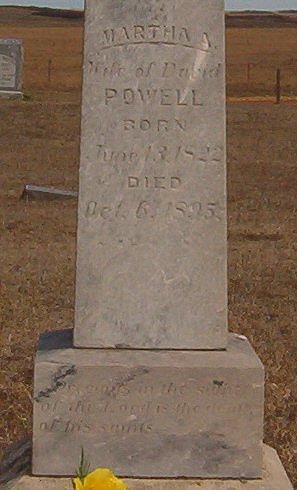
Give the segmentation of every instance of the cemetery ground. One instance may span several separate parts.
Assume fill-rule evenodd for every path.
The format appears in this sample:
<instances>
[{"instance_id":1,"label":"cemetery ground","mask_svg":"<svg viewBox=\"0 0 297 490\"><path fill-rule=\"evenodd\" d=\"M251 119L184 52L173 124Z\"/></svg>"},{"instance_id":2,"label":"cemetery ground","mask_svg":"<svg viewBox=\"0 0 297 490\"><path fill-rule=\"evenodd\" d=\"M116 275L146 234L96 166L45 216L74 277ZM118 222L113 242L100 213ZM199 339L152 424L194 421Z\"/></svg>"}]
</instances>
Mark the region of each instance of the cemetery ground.
<instances>
[{"instance_id":1,"label":"cemetery ground","mask_svg":"<svg viewBox=\"0 0 297 490\"><path fill-rule=\"evenodd\" d=\"M76 201L21 201L20 196L25 183L77 190L78 168L82 33L82 21L78 19L61 19L31 16L29 10L1 8L0 13L0 36L24 38L25 51L24 101L0 100L0 157L1 179L0 210L0 308L1 312L0 345L0 447L31 432L32 406L33 354L39 334L44 331L72 327L73 321L76 220ZM276 448L293 483L297 487L296 448L297 429L296 378L297 359L296 330L297 293L297 206L296 202L297 176L297 138L296 130L297 104L291 100L277 105L268 101L250 102L228 99L228 202L229 224L229 329L248 337L266 368L265 442ZM286 66L295 56L297 36L296 26L257 29L229 28L227 34L228 90L229 96L272 95L275 66ZM287 74L285 89L288 95L294 95L294 76L284 69ZM249 78L239 67L250 65Z\"/></svg>"}]
</instances>

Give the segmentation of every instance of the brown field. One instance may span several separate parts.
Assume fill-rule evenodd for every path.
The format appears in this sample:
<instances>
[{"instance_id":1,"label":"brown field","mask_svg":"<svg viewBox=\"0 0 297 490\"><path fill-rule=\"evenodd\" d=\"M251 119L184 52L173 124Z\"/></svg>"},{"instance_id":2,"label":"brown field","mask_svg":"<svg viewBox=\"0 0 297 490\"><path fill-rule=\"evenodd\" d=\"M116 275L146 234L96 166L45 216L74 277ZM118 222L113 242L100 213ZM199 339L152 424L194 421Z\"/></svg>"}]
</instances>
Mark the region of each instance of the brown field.
<instances>
[{"instance_id":1,"label":"brown field","mask_svg":"<svg viewBox=\"0 0 297 490\"><path fill-rule=\"evenodd\" d=\"M0 369L0 447L31 432L33 353L40 332L72 327L73 320L76 220L76 202L24 202L19 199L24 183L50 185L72 189L77 189L82 36L82 20L32 16L29 9L0 8L0 37L19 37L25 40L25 101L0 101L0 157L1 179L0 210L0 286L1 290ZM265 441L277 449L286 469L297 489L296 441L297 395L296 379L297 357L296 323L297 311L297 105L293 103L245 102L236 103L230 99L228 105L229 260L229 274L230 330L247 335L266 367ZM286 65L290 60L294 70L282 69L282 78L286 94L297 94L297 25L288 27L227 28L228 94L236 96L273 94L275 67ZM250 81L247 80L247 67L250 62Z\"/></svg>"}]
</instances>

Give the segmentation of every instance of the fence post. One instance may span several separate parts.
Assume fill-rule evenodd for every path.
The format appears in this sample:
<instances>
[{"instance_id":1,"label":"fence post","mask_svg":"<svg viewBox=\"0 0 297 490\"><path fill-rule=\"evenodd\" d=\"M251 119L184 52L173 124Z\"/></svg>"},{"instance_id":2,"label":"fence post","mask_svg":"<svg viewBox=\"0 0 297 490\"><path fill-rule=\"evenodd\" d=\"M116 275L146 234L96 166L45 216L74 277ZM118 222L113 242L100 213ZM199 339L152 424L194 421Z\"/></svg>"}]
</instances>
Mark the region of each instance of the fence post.
<instances>
[{"instance_id":1,"label":"fence post","mask_svg":"<svg viewBox=\"0 0 297 490\"><path fill-rule=\"evenodd\" d=\"M52 65L52 59L49 59L48 62L48 81L49 85L51 83L51 79Z\"/></svg>"},{"instance_id":2,"label":"fence post","mask_svg":"<svg viewBox=\"0 0 297 490\"><path fill-rule=\"evenodd\" d=\"M250 81L251 69L251 65L252 64L248 63L247 68L247 78L248 82Z\"/></svg>"},{"instance_id":3,"label":"fence post","mask_svg":"<svg viewBox=\"0 0 297 490\"><path fill-rule=\"evenodd\" d=\"M281 100L281 72L280 68L277 68L276 75L276 91L275 89L276 95L276 104L280 104Z\"/></svg>"}]
</instances>

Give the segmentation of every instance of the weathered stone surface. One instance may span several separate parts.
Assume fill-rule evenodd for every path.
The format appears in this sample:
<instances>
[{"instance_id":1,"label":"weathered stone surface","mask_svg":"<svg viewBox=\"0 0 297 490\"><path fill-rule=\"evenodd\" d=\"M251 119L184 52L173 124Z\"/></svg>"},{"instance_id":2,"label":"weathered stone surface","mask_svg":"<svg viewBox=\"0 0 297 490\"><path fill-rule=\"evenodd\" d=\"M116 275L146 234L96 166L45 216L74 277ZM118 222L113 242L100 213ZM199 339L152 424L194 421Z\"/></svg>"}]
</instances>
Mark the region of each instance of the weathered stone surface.
<instances>
[{"instance_id":1,"label":"weathered stone surface","mask_svg":"<svg viewBox=\"0 0 297 490\"><path fill-rule=\"evenodd\" d=\"M141 477L260 477L262 465L263 381L263 367L246 339L231 334L227 351L159 351L72 349L71 331L47 334L41 342L37 356L35 370L34 428L33 441L33 474L38 475L70 475L74 472L82 446L97 464L113 468L118 475Z\"/></svg>"},{"instance_id":2,"label":"weathered stone surface","mask_svg":"<svg viewBox=\"0 0 297 490\"><path fill-rule=\"evenodd\" d=\"M264 452L263 469L262 478L255 480L212 480L208 479L202 480L198 479L192 480L187 479L171 480L152 480L126 479L126 483L129 490L198 490L237 490L293 490L293 487L289 480L280 460L275 450L268 446L263 446ZM2 490L72 490L71 480L64 478L42 478L26 476L16 481L10 483L4 486Z\"/></svg>"},{"instance_id":3,"label":"weathered stone surface","mask_svg":"<svg viewBox=\"0 0 297 490\"><path fill-rule=\"evenodd\" d=\"M15 39L0 39L0 96L10 97L11 98L22 97L22 81L23 59L23 45L21 40Z\"/></svg>"},{"instance_id":4,"label":"weathered stone surface","mask_svg":"<svg viewBox=\"0 0 297 490\"><path fill-rule=\"evenodd\" d=\"M118 2L87 0L86 7L85 45L79 211L76 310L74 344L78 347L112 347L192 349L225 349L227 341L225 146L224 0L170 0L160 3L155 0Z\"/></svg>"}]
</instances>

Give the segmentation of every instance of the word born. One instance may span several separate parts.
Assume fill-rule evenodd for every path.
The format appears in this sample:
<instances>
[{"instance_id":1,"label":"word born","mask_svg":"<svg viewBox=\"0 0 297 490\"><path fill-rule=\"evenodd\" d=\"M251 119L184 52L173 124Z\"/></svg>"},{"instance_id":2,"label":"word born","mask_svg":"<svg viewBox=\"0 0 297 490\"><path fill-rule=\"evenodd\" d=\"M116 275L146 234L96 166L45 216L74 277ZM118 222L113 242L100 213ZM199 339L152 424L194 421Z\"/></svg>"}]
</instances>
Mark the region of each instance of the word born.
<instances>
[{"instance_id":1,"label":"word born","mask_svg":"<svg viewBox=\"0 0 297 490\"><path fill-rule=\"evenodd\" d=\"M173 130L177 130L186 131L186 127L187 123L186 120L172 119L174 120L162 119L154 120L154 121L147 119L133 120L135 119L128 119L122 121L124 131L132 131L139 130L144 132L149 131L166 132Z\"/></svg>"},{"instance_id":2,"label":"word born","mask_svg":"<svg viewBox=\"0 0 297 490\"><path fill-rule=\"evenodd\" d=\"M111 88L105 88L104 97L104 101L105 105L109 105L120 102L126 105L149 104L155 104L163 106L190 106L199 107L203 106L203 103L199 97L196 89L185 90L175 89L164 89L166 88L159 89L155 88L149 89L139 89L126 88L122 90Z\"/></svg>"},{"instance_id":3,"label":"word born","mask_svg":"<svg viewBox=\"0 0 297 490\"><path fill-rule=\"evenodd\" d=\"M164 207L157 208L155 203L144 200L133 205L132 203L125 203L123 200L113 205L101 205L95 201L88 202L85 214L86 218L97 218L99 217L105 220L126 219L129 215L138 219L153 219L157 217L164 216L169 219L180 218L189 220L198 219L202 219L207 220L212 219L221 220L219 204L216 201L203 203L200 201L190 202L181 201L164 203Z\"/></svg>"}]
</instances>

